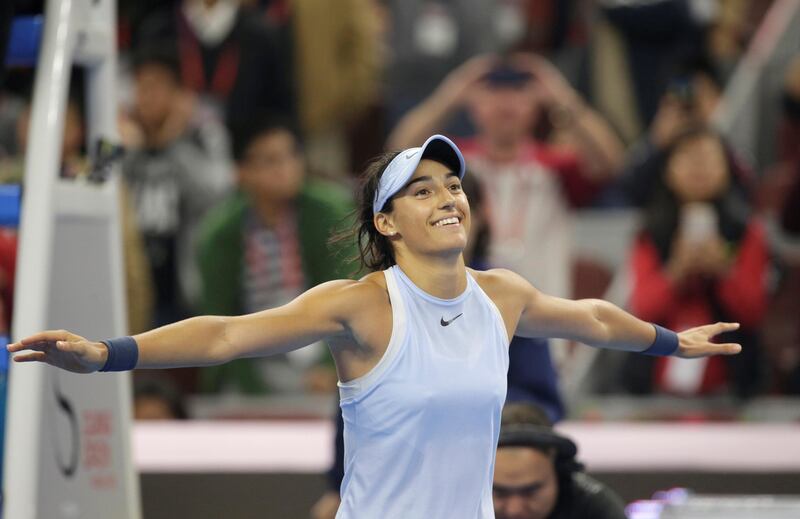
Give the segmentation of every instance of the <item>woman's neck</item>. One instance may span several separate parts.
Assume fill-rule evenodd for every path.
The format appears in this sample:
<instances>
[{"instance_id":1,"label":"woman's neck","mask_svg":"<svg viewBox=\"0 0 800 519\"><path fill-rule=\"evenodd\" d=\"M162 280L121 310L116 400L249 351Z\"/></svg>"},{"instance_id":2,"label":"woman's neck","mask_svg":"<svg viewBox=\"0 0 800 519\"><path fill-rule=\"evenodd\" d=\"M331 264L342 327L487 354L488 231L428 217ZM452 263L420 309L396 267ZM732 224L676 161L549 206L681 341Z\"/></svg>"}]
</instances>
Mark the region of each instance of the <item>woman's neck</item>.
<instances>
[{"instance_id":1,"label":"woman's neck","mask_svg":"<svg viewBox=\"0 0 800 519\"><path fill-rule=\"evenodd\" d=\"M422 257L399 253L396 257L397 264L408 278L420 289L436 297L444 299L453 299L463 293L467 286L466 269L462 254L445 257Z\"/></svg>"}]
</instances>

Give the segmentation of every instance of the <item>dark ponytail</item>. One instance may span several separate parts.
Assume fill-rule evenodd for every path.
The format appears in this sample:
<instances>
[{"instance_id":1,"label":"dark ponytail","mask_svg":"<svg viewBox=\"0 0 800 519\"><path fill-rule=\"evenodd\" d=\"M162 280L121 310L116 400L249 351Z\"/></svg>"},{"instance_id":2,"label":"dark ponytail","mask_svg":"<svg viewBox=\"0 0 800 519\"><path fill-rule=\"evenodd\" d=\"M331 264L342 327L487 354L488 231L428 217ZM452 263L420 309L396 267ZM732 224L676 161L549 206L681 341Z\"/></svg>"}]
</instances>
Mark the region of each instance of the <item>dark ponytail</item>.
<instances>
[{"instance_id":1,"label":"dark ponytail","mask_svg":"<svg viewBox=\"0 0 800 519\"><path fill-rule=\"evenodd\" d=\"M350 261L360 261L361 270L377 271L383 270L396 264L394 250L388 238L378 232L374 225L373 218L373 203L380 179L389 163L401 152L384 152L371 161L366 168L360 179L358 187L357 205L352 229L333 237L331 242L336 243L346 240L356 240L358 247L358 255ZM392 212L392 199L389 199L383 207L383 212Z\"/></svg>"}]
</instances>

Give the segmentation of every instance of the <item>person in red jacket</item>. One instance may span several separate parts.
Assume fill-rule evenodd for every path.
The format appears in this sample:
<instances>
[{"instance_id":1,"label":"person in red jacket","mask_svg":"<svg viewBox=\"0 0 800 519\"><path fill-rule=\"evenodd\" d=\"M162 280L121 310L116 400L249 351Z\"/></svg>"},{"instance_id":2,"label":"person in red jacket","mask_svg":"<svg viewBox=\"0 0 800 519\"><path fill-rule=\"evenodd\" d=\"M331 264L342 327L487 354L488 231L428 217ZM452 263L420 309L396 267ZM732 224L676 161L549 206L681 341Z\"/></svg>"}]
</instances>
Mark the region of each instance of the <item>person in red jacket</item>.
<instances>
[{"instance_id":1,"label":"person in red jacket","mask_svg":"<svg viewBox=\"0 0 800 519\"><path fill-rule=\"evenodd\" d=\"M768 255L764 230L757 220L751 218L744 198L736 188L721 137L706 127L696 127L678 136L668 149L658 188L645 210L643 229L634 244L631 256L633 283L629 309L639 317L680 331L714 319L739 321L742 327L735 332L744 346L742 355L733 362L717 359L690 365L665 359L654 363L633 361L624 368L624 385L634 393L664 392L676 394L712 394L729 390L738 396L749 396L760 389L762 368L761 354L754 338L766 309L767 297L765 278L768 266Z\"/></svg>"}]
</instances>

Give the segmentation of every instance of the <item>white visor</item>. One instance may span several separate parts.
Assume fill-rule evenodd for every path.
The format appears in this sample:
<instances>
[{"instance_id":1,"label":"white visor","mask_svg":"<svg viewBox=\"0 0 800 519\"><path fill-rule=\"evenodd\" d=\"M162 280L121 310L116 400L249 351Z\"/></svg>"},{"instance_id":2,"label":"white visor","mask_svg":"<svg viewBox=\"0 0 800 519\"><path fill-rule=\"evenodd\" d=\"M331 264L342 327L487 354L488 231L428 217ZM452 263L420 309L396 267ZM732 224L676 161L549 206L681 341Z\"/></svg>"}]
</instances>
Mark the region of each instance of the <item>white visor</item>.
<instances>
[{"instance_id":1,"label":"white visor","mask_svg":"<svg viewBox=\"0 0 800 519\"><path fill-rule=\"evenodd\" d=\"M458 174L459 178L463 178L465 171L464 159L459 149L449 138L439 134L429 137L421 147L410 148L401 152L388 164L380 178L373 203L373 213L375 214L381 211L388 200L403 188L408 182L422 159L431 159L442 163Z\"/></svg>"}]
</instances>

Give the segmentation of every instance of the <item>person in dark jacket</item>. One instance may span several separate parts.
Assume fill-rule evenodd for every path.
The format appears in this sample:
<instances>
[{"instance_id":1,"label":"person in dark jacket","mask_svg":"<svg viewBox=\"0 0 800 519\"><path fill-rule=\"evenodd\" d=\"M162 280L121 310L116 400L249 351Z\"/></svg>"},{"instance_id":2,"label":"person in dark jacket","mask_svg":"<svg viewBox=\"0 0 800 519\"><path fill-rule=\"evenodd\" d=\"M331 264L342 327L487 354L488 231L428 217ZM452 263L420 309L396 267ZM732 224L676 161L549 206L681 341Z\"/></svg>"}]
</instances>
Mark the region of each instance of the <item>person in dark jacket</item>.
<instances>
[{"instance_id":1,"label":"person in dark jacket","mask_svg":"<svg viewBox=\"0 0 800 519\"><path fill-rule=\"evenodd\" d=\"M544 411L532 404L522 403L507 403L503 411L494 473L493 496L496 519L574 519L581 518L604 519L625 519L624 503L611 489L583 472L583 465L576 460L577 447L570 439L556 433Z\"/></svg>"},{"instance_id":2,"label":"person in dark jacket","mask_svg":"<svg viewBox=\"0 0 800 519\"><path fill-rule=\"evenodd\" d=\"M140 46L148 42L161 42L179 55L180 78L183 84L202 98L220 107L227 120L237 121L248 118L254 113L265 113L294 120L296 116L295 86L293 80L293 53L291 41L286 34L255 13L249 11L233 0L183 0L155 11L145 19L134 35L134 45Z\"/></svg>"}]
</instances>

